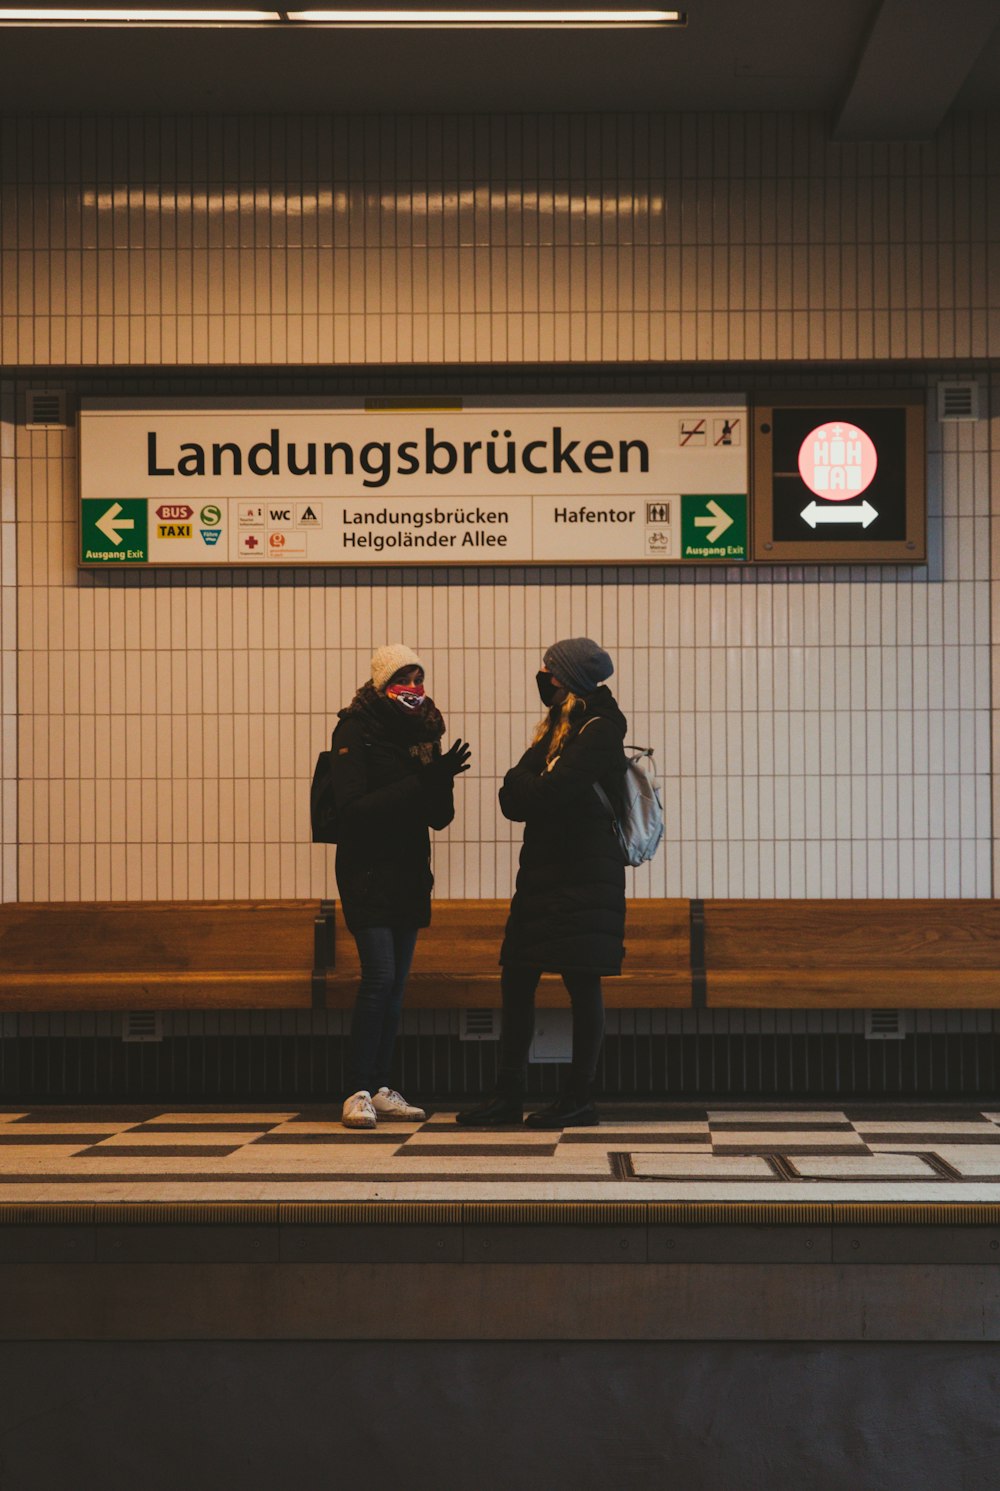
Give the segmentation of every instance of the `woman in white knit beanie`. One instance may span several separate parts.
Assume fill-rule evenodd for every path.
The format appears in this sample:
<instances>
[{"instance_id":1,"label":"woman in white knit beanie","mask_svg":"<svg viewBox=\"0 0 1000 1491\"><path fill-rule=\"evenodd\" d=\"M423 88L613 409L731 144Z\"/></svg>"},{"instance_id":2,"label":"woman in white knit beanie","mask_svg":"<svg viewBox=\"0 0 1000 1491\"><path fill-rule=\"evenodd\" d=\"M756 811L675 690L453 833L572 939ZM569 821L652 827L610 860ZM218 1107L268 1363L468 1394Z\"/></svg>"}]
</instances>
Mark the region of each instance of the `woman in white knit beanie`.
<instances>
[{"instance_id":1,"label":"woman in white knit beanie","mask_svg":"<svg viewBox=\"0 0 1000 1491\"><path fill-rule=\"evenodd\" d=\"M378 647L371 660L371 678L340 713L332 744L337 883L345 919L358 947L362 970L351 1025L351 1093L344 1102L343 1121L347 1127L374 1128L380 1119L422 1120L426 1114L387 1084L406 983L419 929L429 924L431 885L429 829L442 830L454 819L454 779L469 768L470 747L459 739L443 754L444 719L424 689L424 666L417 653L401 642Z\"/></svg>"}]
</instances>

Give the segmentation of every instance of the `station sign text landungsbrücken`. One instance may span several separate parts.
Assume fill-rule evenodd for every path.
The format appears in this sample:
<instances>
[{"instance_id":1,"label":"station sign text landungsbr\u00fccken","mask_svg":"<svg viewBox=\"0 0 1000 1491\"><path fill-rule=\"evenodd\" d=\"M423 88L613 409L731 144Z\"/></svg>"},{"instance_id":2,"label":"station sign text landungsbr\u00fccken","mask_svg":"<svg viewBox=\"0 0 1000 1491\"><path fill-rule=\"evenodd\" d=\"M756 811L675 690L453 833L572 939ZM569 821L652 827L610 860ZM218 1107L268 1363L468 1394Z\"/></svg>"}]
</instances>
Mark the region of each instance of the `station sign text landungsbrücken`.
<instances>
[{"instance_id":1,"label":"station sign text landungsbr\u00fccken","mask_svg":"<svg viewBox=\"0 0 1000 1491\"><path fill-rule=\"evenodd\" d=\"M93 400L81 409L81 565L144 565L599 563L741 562L747 558L748 449L745 399L738 397L598 406L550 403L526 408L470 403L441 409L326 407L183 407L165 402L152 407Z\"/></svg>"}]
</instances>

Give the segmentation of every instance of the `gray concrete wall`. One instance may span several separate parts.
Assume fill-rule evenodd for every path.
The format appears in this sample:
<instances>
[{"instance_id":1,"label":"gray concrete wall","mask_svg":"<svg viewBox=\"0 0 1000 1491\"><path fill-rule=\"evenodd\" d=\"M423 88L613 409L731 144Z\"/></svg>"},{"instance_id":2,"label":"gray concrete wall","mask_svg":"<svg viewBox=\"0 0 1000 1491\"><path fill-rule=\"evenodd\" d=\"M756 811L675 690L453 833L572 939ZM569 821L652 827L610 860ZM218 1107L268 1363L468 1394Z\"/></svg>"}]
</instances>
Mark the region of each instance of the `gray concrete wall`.
<instances>
[{"instance_id":1,"label":"gray concrete wall","mask_svg":"<svg viewBox=\"0 0 1000 1491\"><path fill-rule=\"evenodd\" d=\"M993 1491L998 1482L1000 1346L914 1344L830 1345L699 1343L220 1343L8 1344L0 1346L0 1485L7 1491L135 1491L177 1491L178 1487L272 1491L400 1484L412 1491L513 1491L557 1485L584 1491L672 1488L683 1491L781 1491L808 1483L809 1491Z\"/></svg>"}]
</instances>

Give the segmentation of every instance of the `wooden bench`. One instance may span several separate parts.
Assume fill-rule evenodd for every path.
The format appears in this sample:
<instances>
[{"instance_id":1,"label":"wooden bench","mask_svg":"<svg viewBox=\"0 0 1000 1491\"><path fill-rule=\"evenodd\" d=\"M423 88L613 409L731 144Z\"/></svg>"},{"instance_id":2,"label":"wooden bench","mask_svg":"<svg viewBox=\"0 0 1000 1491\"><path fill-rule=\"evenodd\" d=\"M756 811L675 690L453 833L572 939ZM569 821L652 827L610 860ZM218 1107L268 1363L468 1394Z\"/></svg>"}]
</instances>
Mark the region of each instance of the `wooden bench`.
<instances>
[{"instance_id":1,"label":"wooden bench","mask_svg":"<svg viewBox=\"0 0 1000 1491\"><path fill-rule=\"evenodd\" d=\"M308 1008L322 990L332 945L332 920L313 901L13 903L0 905L0 1009L32 1011L81 1009L90 1011L183 1008L216 1009Z\"/></svg>"},{"instance_id":2,"label":"wooden bench","mask_svg":"<svg viewBox=\"0 0 1000 1491\"><path fill-rule=\"evenodd\" d=\"M694 963L702 978L708 1008L845 1008L1000 1007L1000 901L957 900L712 900L704 902L703 959L698 956L696 929Z\"/></svg>"},{"instance_id":3,"label":"wooden bench","mask_svg":"<svg viewBox=\"0 0 1000 1491\"><path fill-rule=\"evenodd\" d=\"M628 907L624 973L604 981L606 1001L611 1008L1000 1008L1000 902L989 900L821 900L743 901L632 900ZM351 1008L360 974L355 945L334 902L294 901L78 903L12 903L0 906L0 1011ZM408 1008L443 1009L499 1006L498 955L508 908L507 900L435 902L432 926L420 934L407 994ZM539 990L540 1006L560 1005L567 998L560 979L546 975Z\"/></svg>"},{"instance_id":4,"label":"wooden bench","mask_svg":"<svg viewBox=\"0 0 1000 1491\"><path fill-rule=\"evenodd\" d=\"M344 923L341 909L330 901L253 902L13 903L0 906L0 1009L28 1011L69 1010L351 1008L360 968L355 943ZM407 994L408 1008L490 1007L500 1002L498 954L508 909L508 901L436 901L431 927L421 932ZM687 901L632 901L628 913L626 973L605 983L607 1002L616 1007L684 1007L691 1003ZM560 979L546 976L539 994L540 1005L560 1004L567 998Z\"/></svg>"},{"instance_id":5,"label":"wooden bench","mask_svg":"<svg viewBox=\"0 0 1000 1491\"><path fill-rule=\"evenodd\" d=\"M497 960L510 903L506 900L435 901L431 926L420 933L406 995L406 1008L476 1008L500 1005L500 970ZM689 1007L691 1000L689 902L679 900L632 900L628 905L626 928L626 955L623 975L604 979L605 1003L616 1008ZM359 973L358 953L337 906L335 968L327 977L327 1003L332 1008L352 1003ZM545 975L536 998L540 1007L559 1006L568 999L561 978Z\"/></svg>"}]
</instances>

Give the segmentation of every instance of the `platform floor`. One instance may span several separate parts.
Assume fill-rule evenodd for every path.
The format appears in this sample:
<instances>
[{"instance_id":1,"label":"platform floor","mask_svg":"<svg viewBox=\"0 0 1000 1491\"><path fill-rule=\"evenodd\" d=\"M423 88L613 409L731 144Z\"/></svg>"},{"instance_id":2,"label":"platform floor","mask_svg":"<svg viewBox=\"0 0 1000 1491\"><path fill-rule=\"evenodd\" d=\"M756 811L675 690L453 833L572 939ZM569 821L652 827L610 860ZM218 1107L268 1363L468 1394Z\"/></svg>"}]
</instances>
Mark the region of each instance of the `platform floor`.
<instances>
[{"instance_id":1,"label":"platform floor","mask_svg":"<svg viewBox=\"0 0 1000 1491\"><path fill-rule=\"evenodd\" d=\"M375 1132L346 1131L338 1121L339 1105L302 1107L126 1106L0 1108L0 1201L7 1203L179 1201L573 1201L1000 1202L1000 1110L954 1105L685 1105L604 1103L600 1127L553 1132L522 1129L468 1130L454 1124L454 1107L433 1109L423 1124L383 1123Z\"/></svg>"}]
</instances>

